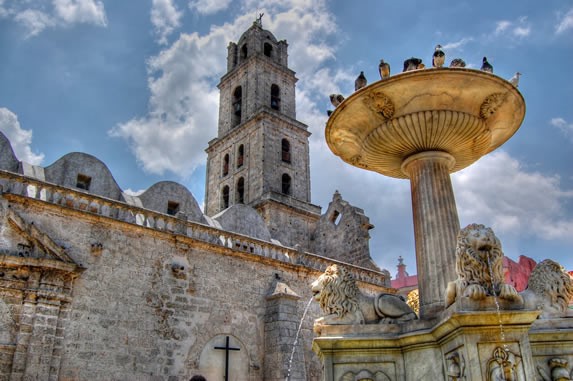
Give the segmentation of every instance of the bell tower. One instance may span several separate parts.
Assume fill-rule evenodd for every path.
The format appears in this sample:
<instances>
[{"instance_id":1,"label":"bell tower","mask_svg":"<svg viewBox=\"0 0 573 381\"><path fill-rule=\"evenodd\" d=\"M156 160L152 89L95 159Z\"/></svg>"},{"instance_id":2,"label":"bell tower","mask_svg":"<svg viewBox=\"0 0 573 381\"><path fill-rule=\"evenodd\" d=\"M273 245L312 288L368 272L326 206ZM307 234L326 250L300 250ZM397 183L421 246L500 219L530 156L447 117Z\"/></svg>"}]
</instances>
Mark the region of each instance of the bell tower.
<instances>
[{"instance_id":1,"label":"bell tower","mask_svg":"<svg viewBox=\"0 0 573 381\"><path fill-rule=\"evenodd\" d=\"M309 131L306 125L296 120L295 95L296 74L288 68L287 41L278 41L271 32L264 30L260 18L243 34L237 43L231 42L228 47L227 72L222 78L218 86L220 93L218 136L209 142L206 180L205 211L208 216L216 215L232 205L242 203L253 207L260 213L269 228L272 237L289 246L300 244L304 249L309 247L310 234L320 217L320 207L310 203Z\"/></svg>"}]
</instances>

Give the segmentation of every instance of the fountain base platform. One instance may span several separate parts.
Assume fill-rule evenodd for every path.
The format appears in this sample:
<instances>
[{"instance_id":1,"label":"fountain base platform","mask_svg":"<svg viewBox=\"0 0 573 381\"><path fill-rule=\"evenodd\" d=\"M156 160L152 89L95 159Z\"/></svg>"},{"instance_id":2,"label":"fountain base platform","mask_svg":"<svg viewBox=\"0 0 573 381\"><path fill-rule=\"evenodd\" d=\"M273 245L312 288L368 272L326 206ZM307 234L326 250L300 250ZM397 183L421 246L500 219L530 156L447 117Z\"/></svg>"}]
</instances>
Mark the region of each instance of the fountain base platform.
<instances>
[{"instance_id":1,"label":"fountain base platform","mask_svg":"<svg viewBox=\"0 0 573 381\"><path fill-rule=\"evenodd\" d=\"M573 318L538 319L541 310L523 310L519 305L502 304L499 313L494 298L487 298L479 303L479 311L475 303L462 298L431 320L416 320L400 324L356 325L326 325L321 327L320 336L315 338L312 349L321 357L324 367L324 381L355 380L462 380L466 381L523 380L558 380L552 374L570 373L573 362Z\"/></svg>"}]
</instances>

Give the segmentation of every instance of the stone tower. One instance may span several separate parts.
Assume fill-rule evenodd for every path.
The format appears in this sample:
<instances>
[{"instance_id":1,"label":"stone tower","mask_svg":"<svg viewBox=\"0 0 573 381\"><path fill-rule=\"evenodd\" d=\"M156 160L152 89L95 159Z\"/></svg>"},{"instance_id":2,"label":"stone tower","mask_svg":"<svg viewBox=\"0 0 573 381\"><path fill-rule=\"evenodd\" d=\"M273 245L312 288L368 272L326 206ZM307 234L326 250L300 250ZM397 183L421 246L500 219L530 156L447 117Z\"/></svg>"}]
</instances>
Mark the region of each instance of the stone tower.
<instances>
[{"instance_id":1,"label":"stone tower","mask_svg":"<svg viewBox=\"0 0 573 381\"><path fill-rule=\"evenodd\" d=\"M219 82L220 98L218 136L210 142L206 151L208 155L205 200L205 211L208 216L213 216L236 204L245 204L254 208L261 214L273 238L288 246L300 245L308 250L310 236L320 216L320 208L310 203L309 133L306 125L296 120L295 99L295 73L288 68L287 41L278 41L271 32L264 30L259 19L241 37L237 43L231 42L228 47L227 72Z\"/></svg>"}]
</instances>

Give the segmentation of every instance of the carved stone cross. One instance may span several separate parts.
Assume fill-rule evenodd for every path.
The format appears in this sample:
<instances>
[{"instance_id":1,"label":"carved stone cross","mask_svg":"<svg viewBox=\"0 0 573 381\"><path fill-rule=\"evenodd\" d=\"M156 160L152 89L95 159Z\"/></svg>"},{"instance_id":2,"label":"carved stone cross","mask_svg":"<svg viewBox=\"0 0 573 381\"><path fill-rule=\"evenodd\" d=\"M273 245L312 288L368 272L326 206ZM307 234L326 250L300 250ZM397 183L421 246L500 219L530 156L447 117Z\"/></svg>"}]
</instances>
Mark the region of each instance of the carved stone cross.
<instances>
[{"instance_id":1,"label":"carved stone cross","mask_svg":"<svg viewBox=\"0 0 573 381\"><path fill-rule=\"evenodd\" d=\"M224 347L215 346L214 349L223 350L225 350L225 375L224 380L227 381L229 380L229 351L240 351L240 348L234 348L230 347L230 342L229 344L230 339L229 336L226 336L226 340L225 345Z\"/></svg>"}]
</instances>

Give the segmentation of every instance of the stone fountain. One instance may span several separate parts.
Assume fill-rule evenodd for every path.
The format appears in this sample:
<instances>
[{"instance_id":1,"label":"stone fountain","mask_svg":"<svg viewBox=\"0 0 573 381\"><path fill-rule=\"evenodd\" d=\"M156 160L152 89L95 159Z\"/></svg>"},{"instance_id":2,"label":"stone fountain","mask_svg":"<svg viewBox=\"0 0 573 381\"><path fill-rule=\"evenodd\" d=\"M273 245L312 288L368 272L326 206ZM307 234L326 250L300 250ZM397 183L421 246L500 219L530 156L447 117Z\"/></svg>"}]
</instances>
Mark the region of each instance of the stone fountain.
<instances>
[{"instance_id":1,"label":"stone fountain","mask_svg":"<svg viewBox=\"0 0 573 381\"><path fill-rule=\"evenodd\" d=\"M569 318L567 303L573 294L573 282L557 263L544 261L532 275L534 285L521 295L503 280L501 242L490 229L476 223L460 230L450 173L463 169L502 145L519 129L525 115L525 102L519 91L509 82L490 73L465 68L433 68L402 73L364 87L343 101L330 116L326 128L326 140L332 152L349 164L395 178L410 179L419 288L419 319L403 303L388 295L367 296L363 294L342 269L330 268L312 286L325 315L316 321L313 347L324 363L324 381L355 380L570 380L573 361L573 319Z\"/></svg>"}]
</instances>

